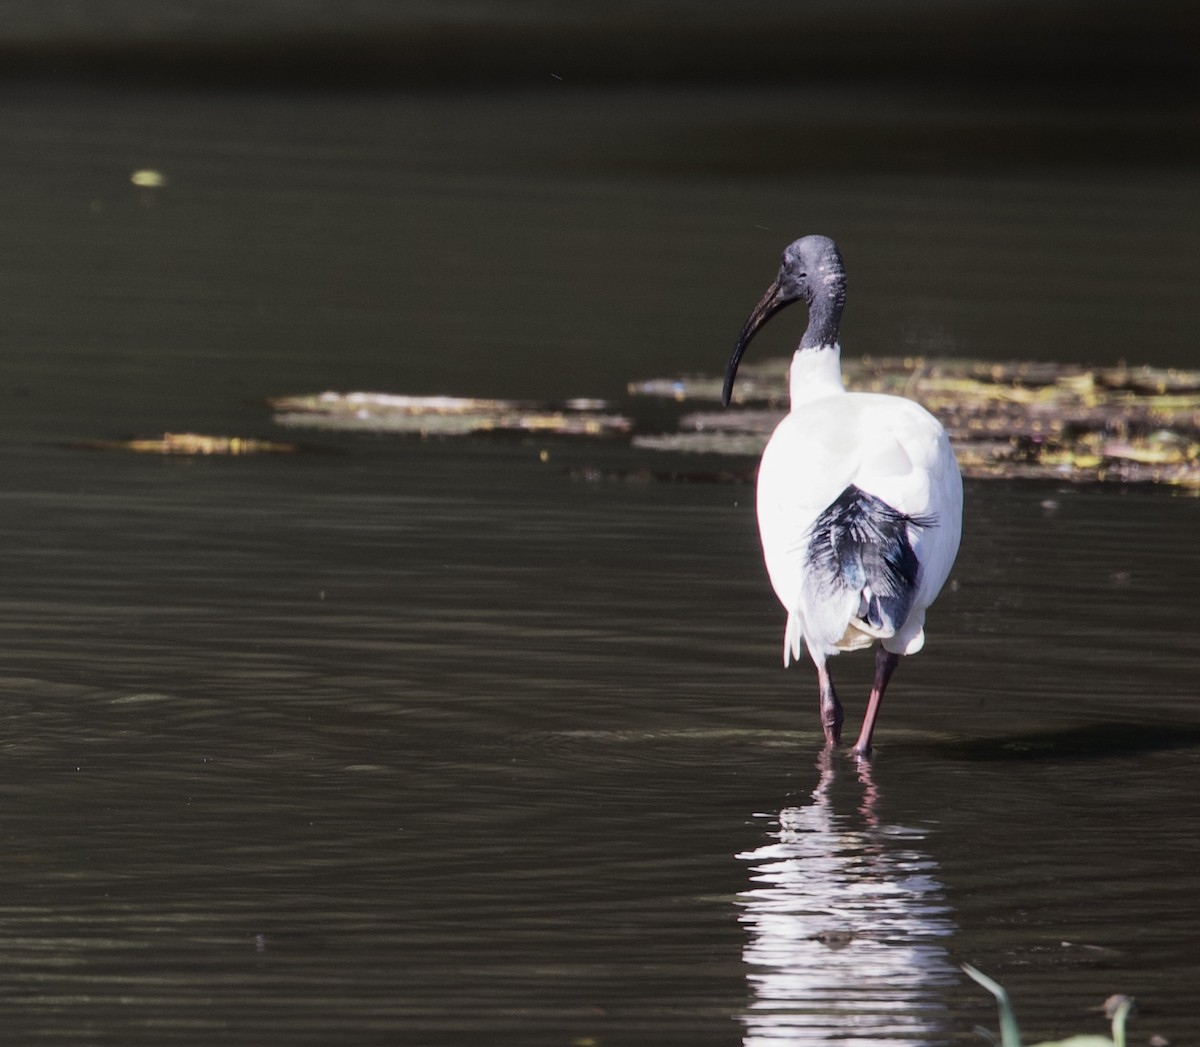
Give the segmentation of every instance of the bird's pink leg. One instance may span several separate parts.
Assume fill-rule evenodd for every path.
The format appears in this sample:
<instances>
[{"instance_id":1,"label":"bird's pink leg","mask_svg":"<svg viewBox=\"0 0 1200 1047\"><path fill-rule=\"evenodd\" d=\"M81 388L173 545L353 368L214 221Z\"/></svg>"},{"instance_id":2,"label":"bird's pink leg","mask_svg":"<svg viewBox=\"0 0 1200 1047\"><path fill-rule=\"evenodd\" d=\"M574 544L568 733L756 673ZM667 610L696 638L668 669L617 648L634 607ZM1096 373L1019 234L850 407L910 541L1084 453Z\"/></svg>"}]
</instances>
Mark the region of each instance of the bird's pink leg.
<instances>
[{"instance_id":1,"label":"bird's pink leg","mask_svg":"<svg viewBox=\"0 0 1200 1047\"><path fill-rule=\"evenodd\" d=\"M875 674L867 710L859 737L852 751L858 756L868 756L871 751L871 740L880 706L889 681L899 661L899 655L887 651L881 646L877 648Z\"/></svg>"},{"instance_id":2,"label":"bird's pink leg","mask_svg":"<svg viewBox=\"0 0 1200 1047\"><path fill-rule=\"evenodd\" d=\"M842 706L836 695L826 662L816 661L819 687L821 720L827 747L835 747L840 743L841 731L844 716Z\"/></svg>"}]
</instances>

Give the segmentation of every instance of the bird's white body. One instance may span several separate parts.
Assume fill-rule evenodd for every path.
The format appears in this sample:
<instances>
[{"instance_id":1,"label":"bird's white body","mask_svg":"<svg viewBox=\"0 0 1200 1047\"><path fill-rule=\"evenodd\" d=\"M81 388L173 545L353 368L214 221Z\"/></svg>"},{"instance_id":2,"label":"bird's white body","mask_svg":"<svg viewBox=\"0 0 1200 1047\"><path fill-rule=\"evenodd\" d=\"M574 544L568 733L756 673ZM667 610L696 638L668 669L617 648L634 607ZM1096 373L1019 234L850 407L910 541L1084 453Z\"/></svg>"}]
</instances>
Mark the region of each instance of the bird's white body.
<instances>
[{"instance_id":1,"label":"bird's white body","mask_svg":"<svg viewBox=\"0 0 1200 1047\"><path fill-rule=\"evenodd\" d=\"M764 556L772 585L788 616L784 648L784 664L800 655L801 640L819 665L836 652L866 647L876 642L895 654L913 654L923 646L925 613L947 579L958 549L962 512L962 482L945 430L922 406L901 397L843 390L838 346L796 351L790 375L791 410L777 427L763 455L758 478L757 509ZM815 521L851 484L920 524L907 524L907 537L919 564L917 586L906 620L879 627L861 618L863 592L848 589L832 592L811 571L809 546Z\"/></svg>"}]
</instances>

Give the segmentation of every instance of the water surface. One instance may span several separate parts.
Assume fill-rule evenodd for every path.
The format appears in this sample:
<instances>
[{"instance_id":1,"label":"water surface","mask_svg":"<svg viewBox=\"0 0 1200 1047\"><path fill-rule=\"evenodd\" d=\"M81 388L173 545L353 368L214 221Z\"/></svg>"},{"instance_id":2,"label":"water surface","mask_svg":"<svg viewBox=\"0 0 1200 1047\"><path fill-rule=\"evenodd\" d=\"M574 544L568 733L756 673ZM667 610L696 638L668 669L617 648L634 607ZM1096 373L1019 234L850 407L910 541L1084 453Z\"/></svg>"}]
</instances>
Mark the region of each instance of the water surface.
<instances>
[{"instance_id":1,"label":"water surface","mask_svg":"<svg viewBox=\"0 0 1200 1047\"><path fill-rule=\"evenodd\" d=\"M1166 164L922 168L911 163L746 163L744 149L712 150L747 113L787 109L787 93L592 92L336 97L24 89L11 91L4 116L6 231L0 254L6 320L0 472L2 893L0 1015L19 1042L539 1044L961 1042L994 1017L991 1001L956 971L967 960L1009 987L1030 1040L1104 1028L1095 1006L1118 990L1142 1001L1135 1034L1182 1040L1193 1025L1200 917L1194 640L1197 500L1158 490L969 484L964 546L950 586L930 615L928 647L897 672L871 767L821 755L813 674L779 666L782 622L759 561L749 486L579 480L657 468L661 459L623 444L546 439L321 441L325 454L179 461L76 451L73 440L189 430L275 436L261 396L329 388L529 397L621 396L627 379L677 370L717 370L784 243L802 231L836 234L851 268L846 349L1196 366L1191 172ZM871 659L834 663L850 718L862 716ZM159 192L131 187L129 172L150 165L169 177ZM736 142L767 142L754 124Z\"/></svg>"}]
</instances>

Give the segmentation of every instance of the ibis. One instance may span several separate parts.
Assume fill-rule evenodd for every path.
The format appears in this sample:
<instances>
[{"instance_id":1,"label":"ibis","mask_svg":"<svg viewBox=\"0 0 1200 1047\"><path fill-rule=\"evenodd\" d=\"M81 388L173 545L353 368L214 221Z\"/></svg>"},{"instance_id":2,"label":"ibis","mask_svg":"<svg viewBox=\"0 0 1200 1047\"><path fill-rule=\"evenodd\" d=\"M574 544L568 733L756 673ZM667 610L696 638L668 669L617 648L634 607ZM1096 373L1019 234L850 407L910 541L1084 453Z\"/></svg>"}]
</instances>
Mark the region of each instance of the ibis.
<instances>
[{"instance_id":1,"label":"ibis","mask_svg":"<svg viewBox=\"0 0 1200 1047\"><path fill-rule=\"evenodd\" d=\"M822 726L827 747L839 745L844 714L830 675L828 660L840 652L876 647L874 680L854 754L869 756L881 703L900 656L915 654L923 647L926 612L948 578L958 550L962 516L962 482L956 459L943 426L923 407L904 397L845 390L841 373L839 331L846 291L845 269L838 247L829 237L810 234L786 247L778 275L746 320L729 361L723 391L724 406L730 403L739 364L750 341L772 316L796 300L806 302L808 323L788 371L790 408L771 436L762 456L757 479L757 517L767 573L786 614L783 655L785 668L805 648L816 668Z\"/></svg>"}]
</instances>

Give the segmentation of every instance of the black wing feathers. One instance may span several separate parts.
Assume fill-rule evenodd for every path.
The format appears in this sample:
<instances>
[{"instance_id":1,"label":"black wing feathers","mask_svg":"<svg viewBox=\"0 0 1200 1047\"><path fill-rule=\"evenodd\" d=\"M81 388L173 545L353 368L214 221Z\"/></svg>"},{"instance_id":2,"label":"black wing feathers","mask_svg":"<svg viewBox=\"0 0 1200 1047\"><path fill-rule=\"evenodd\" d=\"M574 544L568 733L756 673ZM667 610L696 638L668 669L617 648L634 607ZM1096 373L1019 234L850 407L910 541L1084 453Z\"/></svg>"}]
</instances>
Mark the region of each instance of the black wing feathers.
<instances>
[{"instance_id":1,"label":"black wing feathers","mask_svg":"<svg viewBox=\"0 0 1200 1047\"><path fill-rule=\"evenodd\" d=\"M932 517L914 517L900 512L851 484L814 522L809 532L808 565L822 591L832 593L846 590L863 593L864 601L858 616L876 629L897 629L906 621L919 581L920 564L908 538L908 526L926 527L936 522Z\"/></svg>"}]
</instances>

